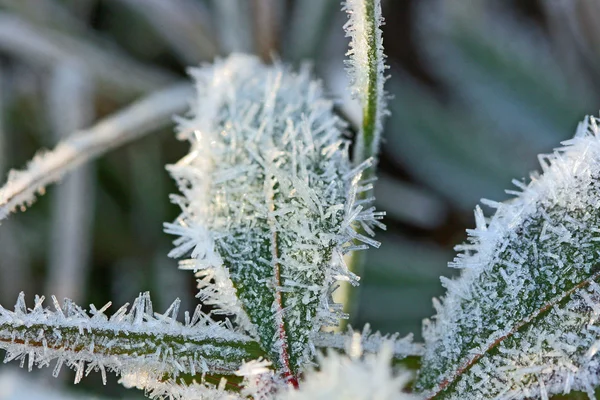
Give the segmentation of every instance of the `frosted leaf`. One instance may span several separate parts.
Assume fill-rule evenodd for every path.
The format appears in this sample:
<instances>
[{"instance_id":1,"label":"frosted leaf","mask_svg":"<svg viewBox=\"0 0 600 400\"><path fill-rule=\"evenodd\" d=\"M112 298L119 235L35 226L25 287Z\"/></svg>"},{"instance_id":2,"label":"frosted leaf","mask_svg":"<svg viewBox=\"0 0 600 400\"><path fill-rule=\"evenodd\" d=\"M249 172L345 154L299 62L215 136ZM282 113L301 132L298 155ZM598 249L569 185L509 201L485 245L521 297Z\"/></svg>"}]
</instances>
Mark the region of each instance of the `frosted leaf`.
<instances>
[{"instance_id":1,"label":"frosted leaf","mask_svg":"<svg viewBox=\"0 0 600 400\"><path fill-rule=\"evenodd\" d=\"M56 359L53 374L57 376L63 365L76 370L76 382L93 370L101 372L103 381L106 381L106 371L113 371L120 375L131 377L145 376L150 379L167 376L176 377L181 374L220 373L231 373L237 370L244 360L254 358L262 354L258 345L247 337L211 321L208 317L197 311L191 319L186 314L186 323L178 323L177 318L178 300L164 314L154 313L148 293L140 295L128 311L126 304L109 317L104 313L111 303L99 310L92 306L89 313L67 299L61 307L54 297L54 311L43 306L44 297L36 297L34 308L28 310L22 292L12 312L0 306L0 348L7 350L5 361L19 360L31 370L33 365L48 366Z\"/></svg>"},{"instance_id":2,"label":"frosted leaf","mask_svg":"<svg viewBox=\"0 0 600 400\"><path fill-rule=\"evenodd\" d=\"M356 202L361 174L370 161L352 170L347 154L348 144L341 134L345 124L333 114L331 102L324 97L320 83L313 80L306 69L295 74L282 65L265 66L256 57L234 54L227 59L191 72L196 79L198 95L189 118L179 120L179 138L190 140L190 153L169 169L183 194L171 198L183 211L174 223L164 225L167 233L178 235L172 257L190 256L181 262L181 267L197 271L201 299L214 305L223 313L235 316L236 324L257 337L278 370L290 380L311 355L310 337L323 326L336 324L343 315L331 297L337 281L357 282L358 278L348 271L342 256L350 250L354 239L378 246L378 242L355 231L360 228L380 226L381 214Z\"/></svg>"},{"instance_id":3,"label":"frosted leaf","mask_svg":"<svg viewBox=\"0 0 600 400\"><path fill-rule=\"evenodd\" d=\"M480 209L476 209L477 228L469 231L469 243L457 247L461 252L449 266L462 269L461 277L455 280L443 279L443 284L448 290L443 302L433 302L438 312L433 321L426 321L424 332L426 349L417 386L429 396L437 398L520 399L580 390L592 395L593 387L599 385L600 359L596 351L600 337L600 326L598 322L600 291L596 282L600 276L600 271L597 260L600 248L600 219L596 211L600 205L600 140L596 118L590 117L580 124L574 138L567 141L551 155L540 156L543 174L532 174L529 185L516 182L522 192L506 203L484 202L497 210L488 223Z\"/></svg>"},{"instance_id":4,"label":"frosted leaf","mask_svg":"<svg viewBox=\"0 0 600 400\"><path fill-rule=\"evenodd\" d=\"M380 0L348 0L343 3L349 19L344 26L346 36L350 37L350 48L346 55L350 57L346 62L351 85L350 89L353 96L359 100L363 113L362 122L357 140L355 153L359 162L377 154L383 127L383 118L387 113L387 96L384 90L386 64L383 49L383 41L381 27L383 20Z\"/></svg>"},{"instance_id":5,"label":"frosted leaf","mask_svg":"<svg viewBox=\"0 0 600 400\"><path fill-rule=\"evenodd\" d=\"M308 371L305 375L299 390L288 390L280 394L276 399L283 400L343 400L347 399L360 400L417 400L419 396L407 394L402 392L411 378L411 374L407 372L395 373L391 366L393 352L391 344L383 345L378 353L361 356L360 335L358 334L358 340L350 343L348 347L352 349L348 356L331 351L327 355L318 357L319 369Z\"/></svg>"}]
</instances>

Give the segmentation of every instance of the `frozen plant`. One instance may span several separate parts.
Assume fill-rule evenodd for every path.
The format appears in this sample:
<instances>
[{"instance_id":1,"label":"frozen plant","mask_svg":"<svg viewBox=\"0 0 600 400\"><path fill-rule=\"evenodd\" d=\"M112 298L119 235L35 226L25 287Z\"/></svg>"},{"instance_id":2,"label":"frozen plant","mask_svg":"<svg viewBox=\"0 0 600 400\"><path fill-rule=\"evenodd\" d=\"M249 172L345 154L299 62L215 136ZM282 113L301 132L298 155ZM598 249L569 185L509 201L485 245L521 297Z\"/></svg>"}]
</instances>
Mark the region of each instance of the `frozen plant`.
<instances>
[{"instance_id":1,"label":"frozen plant","mask_svg":"<svg viewBox=\"0 0 600 400\"><path fill-rule=\"evenodd\" d=\"M123 386L141 388L150 398L187 399L484 399L528 399L580 392L594 400L600 381L600 270L597 260L600 253L600 131L597 117L582 121L574 138L550 155L540 155L542 173L533 173L529 182L515 181L515 198L505 203L483 200L483 204L497 211L487 219L478 205L475 211L476 226L450 266L463 270L460 278L441 280L448 292L443 301L434 300L437 315L424 323L425 345L412 343L412 337L384 336L369 331L342 333L330 332L348 316L332 296L340 283L359 284L360 250L380 245L373 237L384 214L375 210L371 194L386 103L381 8L378 0L348 0L343 7L350 14L346 30L351 39L348 64L352 92L364 110L351 160L345 124L306 67L296 72L280 61L267 66L254 56L238 53L191 71L197 87L190 111L178 120L177 137L190 143L190 153L168 169L181 191L170 199L181 211L177 220L165 224L165 232L175 236L171 257L179 259L180 268L194 271L201 305L178 320L180 304L177 299L164 313L154 312L148 292L109 315L110 304L85 310L69 300L52 299L50 308L37 295L29 308L22 293L13 311L0 307L0 348L6 349L6 361L17 360L29 369L51 365L56 376L64 366L75 369L77 382L94 370L106 381L107 372L117 373ZM54 150L35 157L26 170L11 172L8 183L0 190L0 220L14 209L32 204L35 194L76 166L142 134L187 105L189 89L177 85L147 97L103 121L64 140ZM405 370L418 358L419 369L415 377Z\"/></svg>"},{"instance_id":2,"label":"frozen plant","mask_svg":"<svg viewBox=\"0 0 600 400\"><path fill-rule=\"evenodd\" d=\"M379 222L380 214L356 200L357 193L367 189L359 186L361 173L370 161L353 168L347 156L347 142L342 139L342 122L333 114L331 102L323 98L319 84L311 80L306 70L296 75L281 65L265 66L255 57L233 54L226 60L193 72L198 84L198 95L192 118L180 121L179 136L191 142L191 153L169 168L184 196L172 196L172 201L181 207L182 213L173 224L166 224L166 232L180 236L170 256L179 257L188 254L192 257L181 262L181 267L197 271L200 288L199 297L217 308L219 312L233 316L239 329L257 339L285 380L296 386L300 370L311 358L315 346L311 339L321 327L336 325L341 315L338 306L330 300L334 285L341 280L356 282L357 278L345 266L342 255L363 246L353 244L354 239L378 247L377 241L356 232L356 226L362 226L370 232Z\"/></svg>"},{"instance_id":3,"label":"frozen plant","mask_svg":"<svg viewBox=\"0 0 600 400\"><path fill-rule=\"evenodd\" d=\"M44 307L44 297L35 297L33 308L28 308L21 293L13 311L0 307L0 347L7 351L7 360L18 360L26 367L53 365L55 377L64 365L76 370L76 382L92 371L99 371L105 383L107 371L115 372L124 386L142 388L149 397L186 399L207 398L313 398L320 385L330 385L324 374L356 376L355 386L375 378L381 398L403 398L402 391L411 374L395 372L391 361L422 353L420 346L394 336L324 333L323 328L336 327L346 315L332 296L340 281L357 285L360 278L348 269L343 256L379 244L373 237L384 213L376 211L372 204L373 169L385 110L382 41L379 26L382 21L379 1L351 1L344 6L350 17L346 29L352 39L349 64L353 91L364 107L363 122L354 159L349 158L349 142L344 135L347 124L333 112L333 105L306 67L297 72L279 62L266 66L254 55L234 54L213 64L190 70L197 86L190 112L178 120L177 138L190 142L190 152L176 164L167 167L182 192L170 198L182 210L175 222L165 224L165 232L177 236L170 256L180 259L180 268L195 271L201 303L212 307L208 315L199 307L178 322L179 301L175 301L163 314L154 311L148 292L138 296L131 307L123 306L110 316L106 313L110 305L86 311L69 300L52 299L52 308ZM178 86L155 94L91 128L74 134L49 152L36 156L25 171L12 171L7 184L0 191L0 218L5 218L14 208L31 205L37 192L75 166L141 134L158 123L166 112L176 112L187 98L187 89ZM335 354L351 343L348 357ZM322 347L333 348L327 357L318 356ZM362 398L370 398L370 389L364 388ZM319 363L324 370L310 372ZM337 388L322 388L324 394Z\"/></svg>"}]
</instances>

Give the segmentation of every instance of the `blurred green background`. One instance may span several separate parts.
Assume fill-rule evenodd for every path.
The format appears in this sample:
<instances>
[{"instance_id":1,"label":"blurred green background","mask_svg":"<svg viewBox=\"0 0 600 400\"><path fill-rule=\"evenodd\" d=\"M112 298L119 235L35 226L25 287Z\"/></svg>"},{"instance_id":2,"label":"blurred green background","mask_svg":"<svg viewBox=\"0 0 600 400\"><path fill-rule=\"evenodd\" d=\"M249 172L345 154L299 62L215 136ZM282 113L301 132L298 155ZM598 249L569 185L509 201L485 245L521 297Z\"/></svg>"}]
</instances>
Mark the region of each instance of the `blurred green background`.
<instances>
[{"instance_id":1,"label":"blurred green background","mask_svg":"<svg viewBox=\"0 0 600 400\"><path fill-rule=\"evenodd\" d=\"M350 324L359 328L366 323L383 332L413 333L420 340L421 320L434 314L431 298L444 294L438 276L458 273L445 266L453 257L453 246L464 240L466 228L473 226L472 209L481 197L507 200L512 178L522 180L537 167L536 154L549 152L574 133L578 120L597 111L600 76L600 0L388 0L383 2L385 47L390 67L387 89L391 97L382 150L376 194L378 208L387 211L388 231L378 234L382 249L369 250L358 303ZM348 97L343 62L347 44L342 27L346 20L337 0L0 0L0 173L5 181L9 169L23 167L39 148L51 148L63 136L112 113L144 94L186 78L186 68L237 51L257 53L267 61L275 57L297 65L308 59L338 105L338 111L352 122L360 119L356 104ZM169 203L168 194L177 192L163 165L175 162L187 152L186 145L175 140L172 130L163 130L114 151L51 188L27 212L15 214L0 226L0 305L11 306L22 289L30 302L35 294L74 298L78 303L102 305L111 299L116 306L132 300L140 292L150 290L158 311L180 297L186 310L195 307L195 280L190 272L177 271L176 261L167 258L172 239L162 232L162 223L177 217L177 207ZM117 386L114 377L106 388L94 374L75 388L66 383L73 377L64 371L61 379L51 380L49 370L28 378L53 388L116 398L140 396ZM23 378L7 374L11 367L0 366L0 399L23 399L15 391Z\"/></svg>"}]
</instances>

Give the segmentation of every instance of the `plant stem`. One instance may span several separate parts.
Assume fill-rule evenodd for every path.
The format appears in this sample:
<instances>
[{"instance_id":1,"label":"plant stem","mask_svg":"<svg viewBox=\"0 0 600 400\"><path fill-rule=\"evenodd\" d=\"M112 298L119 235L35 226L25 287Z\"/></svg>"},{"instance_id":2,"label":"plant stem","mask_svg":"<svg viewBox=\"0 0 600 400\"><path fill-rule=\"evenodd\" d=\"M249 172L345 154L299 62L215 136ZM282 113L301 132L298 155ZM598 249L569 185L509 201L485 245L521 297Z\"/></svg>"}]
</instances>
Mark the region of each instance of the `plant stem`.
<instances>
[{"instance_id":1,"label":"plant stem","mask_svg":"<svg viewBox=\"0 0 600 400\"><path fill-rule=\"evenodd\" d=\"M177 84L151 94L111 116L107 117L88 129L74 133L56 146L53 150L40 155L36 155L24 171L11 171L8 182L0 189L0 221L7 217L17 207L23 208L33 202L36 192L43 192L44 187L59 180L69 171L82 164L103 154L108 151L142 136L163 126L171 120L173 114L181 112L187 107L187 101L191 93L190 89L187 85Z\"/></svg>"},{"instance_id":2,"label":"plant stem","mask_svg":"<svg viewBox=\"0 0 600 400\"><path fill-rule=\"evenodd\" d=\"M356 166L371 158L374 162L363 172L362 181L372 181L375 177L382 125L382 119L385 112L385 94L383 90L383 86L385 79L383 72L385 68L380 26L381 20L380 0L350 0L345 4L350 16L348 34L352 37L351 48L351 78L356 86L354 90L361 100L363 112L361 126L356 138L353 156L353 162ZM359 288L347 285L341 288L338 298L344 305L344 312L350 314L355 309ZM363 251L355 251L348 257L348 267L355 275L362 276L366 255ZM357 200L366 200L372 196L372 189L360 193ZM342 321L341 326L342 331L346 326L346 321ZM365 235L364 229L360 228L357 233ZM362 81L366 81L366 87L359 86ZM361 59L361 55L366 55L366 59ZM356 18L363 18L363 21L357 21Z\"/></svg>"}]
</instances>

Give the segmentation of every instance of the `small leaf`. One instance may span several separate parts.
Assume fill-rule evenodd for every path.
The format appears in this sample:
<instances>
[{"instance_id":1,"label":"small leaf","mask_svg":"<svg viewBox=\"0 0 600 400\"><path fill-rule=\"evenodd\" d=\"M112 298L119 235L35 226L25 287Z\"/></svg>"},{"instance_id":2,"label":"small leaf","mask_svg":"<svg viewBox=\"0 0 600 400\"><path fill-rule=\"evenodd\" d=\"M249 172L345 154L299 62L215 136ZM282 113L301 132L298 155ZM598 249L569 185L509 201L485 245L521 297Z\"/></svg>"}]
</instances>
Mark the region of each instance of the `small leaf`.
<instances>
[{"instance_id":1,"label":"small leaf","mask_svg":"<svg viewBox=\"0 0 600 400\"><path fill-rule=\"evenodd\" d=\"M600 196L600 139L596 118L590 118L579 125L576 136L550 156L539 156L544 174L533 174L529 185L514 181L522 191L508 203L483 202L498 210L488 223L478 206L475 213L477 228L470 231L469 243L456 247L462 252L450 266L464 269L458 280L442 279L448 291L442 305L438 301L435 321L425 326L426 350L417 386L430 398L458 399L471 398L481 399L546 397L581 389L594 399L593 390L599 383L600 297L598 254L600 250L600 219L597 212Z\"/></svg>"},{"instance_id":2,"label":"small leaf","mask_svg":"<svg viewBox=\"0 0 600 400\"><path fill-rule=\"evenodd\" d=\"M191 142L191 152L177 164L169 168L184 196L173 196L173 201L182 208L182 213L174 224L166 224L166 231L180 236L170 256L179 257L190 254L192 259L182 261L181 267L196 270L200 275L200 297L220 308L220 312L235 316L237 324L256 336L274 364L284 377L293 383L298 372L312 354L311 336L323 326L336 324L343 315L331 298L336 282L341 280L356 283L357 277L348 271L342 256L355 248L351 242L356 239L378 247L378 242L355 231L359 226L371 234L382 214L355 201L357 194L366 188L359 186L360 174L370 165L368 161L353 169L347 155L348 144L342 137L343 123L333 114L331 102L324 98L320 83L313 81L306 69L296 74L278 64L266 67L255 57L233 54L226 60L193 72L197 80L198 97L191 119L180 121L180 137Z\"/></svg>"},{"instance_id":3,"label":"small leaf","mask_svg":"<svg viewBox=\"0 0 600 400\"><path fill-rule=\"evenodd\" d=\"M256 358L263 354L258 345L249 338L212 322L198 309L191 318L187 312L185 325L176 321L179 302L175 301L165 314L153 313L149 295L146 293L137 298L129 311L124 305L110 317L104 314L110 303L98 311L92 305L90 314L67 299L61 307L53 297L55 311L43 307L44 297L36 297L34 309L28 311L21 292L13 312L0 307L0 347L7 351L5 361L20 360L22 367L26 361L30 371L33 365L49 366L51 361L56 360L53 374L57 376L63 364L76 370L76 382L93 370L100 370L105 383L107 370L128 376L143 375L151 379L161 379L185 374L218 373L231 373L237 370L244 360Z\"/></svg>"}]
</instances>

